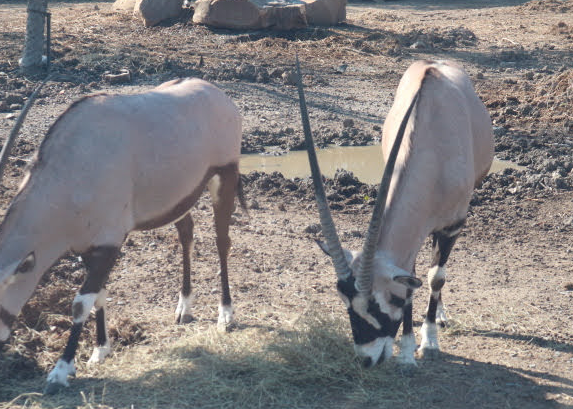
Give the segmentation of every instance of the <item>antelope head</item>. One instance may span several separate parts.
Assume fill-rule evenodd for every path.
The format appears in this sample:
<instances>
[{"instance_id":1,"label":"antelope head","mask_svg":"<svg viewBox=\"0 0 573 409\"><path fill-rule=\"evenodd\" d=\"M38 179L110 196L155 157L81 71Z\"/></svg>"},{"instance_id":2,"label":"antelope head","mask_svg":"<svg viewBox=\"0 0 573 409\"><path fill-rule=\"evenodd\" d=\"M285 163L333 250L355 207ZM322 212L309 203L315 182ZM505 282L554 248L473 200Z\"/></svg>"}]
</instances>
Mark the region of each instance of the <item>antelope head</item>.
<instances>
[{"instance_id":1,"label":"antelope head","mask_svg":"<svg viewBox=\"0 0 573 409\"><path fill-rule=\"evenodd\" d=\"M297 56L298 87L301 115L321 225L325 242L318 245L332 258L337 276L337 290L348 311L354 342L354 347L358 356L362 358L365 367L371 367L392 356L394 340L403 317L403 307L411 301L413 290L421 286L422 282L407 271L396 266L382 253L377 251L376 247L387 196L394 167L402 139L411 113L418 98L418 93L414 98L401 124L388 159L377 195L374 210L362 251L354 252L342 248L330 212L325 193L313 143L303 89L299 62Z\"/></svg>"}]
</instances>

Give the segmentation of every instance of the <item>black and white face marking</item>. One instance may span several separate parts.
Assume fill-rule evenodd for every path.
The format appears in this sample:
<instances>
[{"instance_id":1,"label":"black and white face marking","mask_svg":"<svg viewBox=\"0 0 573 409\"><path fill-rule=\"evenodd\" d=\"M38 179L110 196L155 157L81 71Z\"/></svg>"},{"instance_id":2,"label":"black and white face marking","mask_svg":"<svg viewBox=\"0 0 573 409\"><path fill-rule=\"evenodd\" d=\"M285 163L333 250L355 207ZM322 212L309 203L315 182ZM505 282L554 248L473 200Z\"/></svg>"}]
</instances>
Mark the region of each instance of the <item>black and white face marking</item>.
<instances>
[{"instance_id":1,"label":"black and white face marking","mask_svg":"<svg viewBox=\"0 0 573 409\"><path fill-rule=\"evenodd\" d=\"M392 355L393 343L401 323L404 305L411 300L412 290L406 290L406 298L390 292L387 300L381 302L386 305L381 306L374 295L369 298L366 312L368 316L358 310L355 302L359 296L358 292L355 287L355 278L351 276L345 280L339 280L337 285L338 291L348 310L356 353L364 359L363 363L365 367L371 367L388 358Z\"/></svg>"}]
</instances>

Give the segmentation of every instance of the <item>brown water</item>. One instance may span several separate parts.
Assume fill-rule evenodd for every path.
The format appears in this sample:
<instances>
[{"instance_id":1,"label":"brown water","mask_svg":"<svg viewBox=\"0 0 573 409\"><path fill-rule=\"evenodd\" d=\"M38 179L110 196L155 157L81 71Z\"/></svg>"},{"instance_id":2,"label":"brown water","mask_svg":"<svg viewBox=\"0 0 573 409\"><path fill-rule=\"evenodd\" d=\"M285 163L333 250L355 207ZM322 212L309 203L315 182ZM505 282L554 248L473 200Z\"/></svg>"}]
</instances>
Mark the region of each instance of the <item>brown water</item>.
<instances>
[{"instance_id":1,"label":"brown water","mask_svg":"<svg viewBox=\"0 0 573 409\"><path fill-rule=\"evenodd\" d=\"M380 145L372 146L346 147L337 146L316 150L321 171L326 177L333 177L337 169L344 169L352 172L360 181L370 184L376 184L380 182L383 170L382 155ZM284 177L289 178L297 177L302 178L310 176L310 169L306 151L292 151L287 154L278 156L255 154L241 155L240 173L248 173L252 171L262 171L266 173L271 173L275 171L282 173ZM507 168L513 168L520 169L520 167L510 162L495 160L489 173L497 172Z\"/></svg>"}]
</instances>

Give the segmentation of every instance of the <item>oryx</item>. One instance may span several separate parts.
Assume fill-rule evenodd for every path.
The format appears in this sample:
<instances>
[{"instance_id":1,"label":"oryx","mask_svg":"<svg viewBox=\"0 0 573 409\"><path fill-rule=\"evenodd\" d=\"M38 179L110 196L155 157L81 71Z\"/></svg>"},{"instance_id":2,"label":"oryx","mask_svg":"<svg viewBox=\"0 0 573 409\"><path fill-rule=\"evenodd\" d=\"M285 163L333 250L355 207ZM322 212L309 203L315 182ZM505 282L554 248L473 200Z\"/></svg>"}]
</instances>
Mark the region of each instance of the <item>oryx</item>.
<instances>
[{"instance_id":1,"label":"oryx","mask_svg":"<svg viewBox=\"0 0 573 409\"><path fill-rule=\"evenodd\" d=\"M208 184L212 196L217 245L220 261L221 295L218 324L224 327L232 322L233 312L228 282L227 259L231 242L228 233L236 192L240 184L238 166L241 144L241 116L235 104L218 87L199 79L181 79L167 82L145 93L126 95L99 94L85 97L72 104L51 127L41 145L34 163L0 226L0 342L8 338L11 326L22 307L30 297L43 274L64 254L72 252L80 255L87 269L87 276L72 304L73 323L68 343L62 357L48 376L48 393L68 383L67 376L75 373L74 357L83 324L94 306L97 331L97 345L89 361L98 362L111 352L105 321L106 281L128 233L134 230L145 230L175 223L183 250L183 282L176 311L177 321L186 323L191 317L190 257L192 250L194 224L189 211Z\"/></svg>"},{"instance_id":2,"label":"oryx","mask_svg":"<svg viewBox=\"0 0 573 409\"><path fill-rule=\"evenodd\" d=\"M417 61L410 66L400 81L393 105L384 123L382 149L386 165L363 250L358 252L349 251L341 247L326 199L312 140L302 87L299 81L299 93L303 123L321 223L326 243L320 243L322 249L332 257L338 279L338 292L347 307L357 354L362 357L365 366L369 367L392 356L394 340L401 323L403 332L399 362L415 365L414 355L416 348L412 319L412 294L422 283L415 275L415 259L426 237L432 235L434 255L428 277L430 296L426 317L421 330L422 335L421 350L425 355L439 350L437 334L436 317L445 318L441 306L441 290L445 282L445 263L464 223L474 187L486 176L493 159L493 138L490 116L475 92L468 76L460 66L450 61Z\"/></svg>"}]
</instances>

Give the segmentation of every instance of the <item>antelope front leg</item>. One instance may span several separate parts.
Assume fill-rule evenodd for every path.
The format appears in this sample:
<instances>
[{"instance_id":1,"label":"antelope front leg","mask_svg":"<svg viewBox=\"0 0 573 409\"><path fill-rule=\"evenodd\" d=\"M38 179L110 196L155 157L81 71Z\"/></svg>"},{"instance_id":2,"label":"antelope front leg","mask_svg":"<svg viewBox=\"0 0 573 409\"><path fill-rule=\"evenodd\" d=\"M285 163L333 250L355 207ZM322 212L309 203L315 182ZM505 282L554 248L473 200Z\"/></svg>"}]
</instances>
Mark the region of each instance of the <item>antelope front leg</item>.
<instances>
[{"instance_id":1,"label":"antelope front leg","mask_svg":"<svg viewBox=\"0 0 573 409\"><path fill-rule=\"evenodd\" d=\"M96 331L97 341L96 345L88 362L89 365L96 364L103 362L107 356L111 353L111 344L109 340L107 328L105 302L106 302L107 292L104 288L99 293L95 303Z\"/></svg>"},{"instance_id":2,"label":"antelope front leg","mask_svg":"<svg viewBox=\"0 0 573 409\"><path fill-rule=\"evenodd\" d=\"M423 356L431 358L439 354L438 329L436 323L438 315L441 321L445 323L445 313L444 315L441 299L441 291L446 279L446 272L445 265L464 221L434 234L433 239L434 256L431 267L428 273L428 280L430 288L430 297L427 309L426 317L421 329L421 334L422 338L420 348Z\"/></svg>"},{"instance_id":3,"label":"antelope front leg","mask_svg":"<svg viewBox=\"0 0 573 409\"><path fill-rule=\"evenodd\" d=\"M191 270L190 267L190 260L193 249L193 234L194 224L191 216L188 212L184 217L175 223L178 233L183 252L183 265L182 288L179 297L178 305L176 311L176 323L183 324L193 321L193 317L191 311L193 297L190 279Z\"/></svg>"},{"instance_id":4,"label":"antelope front leg","mask_svg":"<svg viewBox=\"0 0 573 409\"><path fill-rule=\"evenodd\" d=\"M414 355L417 347L415 336L413 332L412 303L410 298L408 304L404 306L403 323L403 331L400 346L400 352L397 358L398 363L402 366L402 370L408 373L412 372L417 365Z\"/></svg>"},{"instance_id":5,"label":"antelope front leg","mask_svg":"<svg viewBox=\"0 0 573 409\"><path fill-rule=\"evenodd\" d=\"M73 323L66 347L62 356L58 361L54 369L49 373L45 390L45 394L52 394L57 392L63 387L69 386L68 377L75 375L75 370L74 359L83 325L89 315L91 310L102 297L105 303L105 291L103 287L116 260L119 254L119 248L111 246L96 247L81 256L84 260L87 270L87 277L80 290L73 301L72 308ZM102 313L98 322L100 322L106 318ZM101 334L98 327L98 340ZM98 310L103 312L103 307Z\"/></svg>"}]
</instances>

